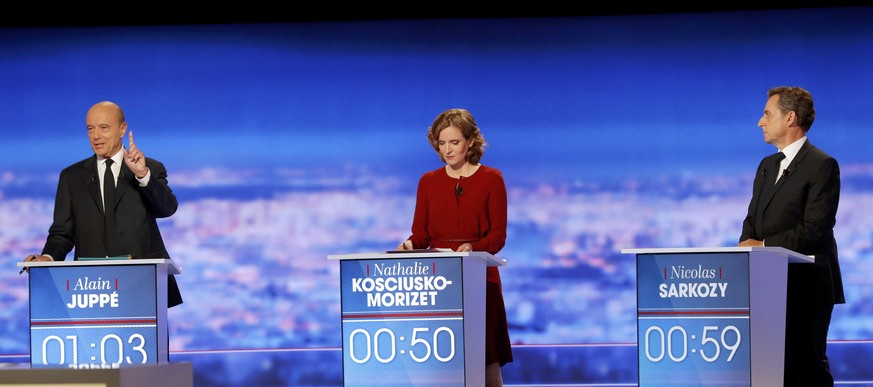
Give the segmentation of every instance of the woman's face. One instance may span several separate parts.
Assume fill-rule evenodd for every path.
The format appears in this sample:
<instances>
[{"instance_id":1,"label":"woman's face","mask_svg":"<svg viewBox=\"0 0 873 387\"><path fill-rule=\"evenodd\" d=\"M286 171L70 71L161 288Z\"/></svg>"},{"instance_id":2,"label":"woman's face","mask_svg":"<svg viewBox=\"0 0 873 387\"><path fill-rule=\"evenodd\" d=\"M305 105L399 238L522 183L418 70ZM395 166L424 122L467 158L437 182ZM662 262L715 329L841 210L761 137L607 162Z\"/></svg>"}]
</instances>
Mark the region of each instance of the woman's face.
<instances>
[{"instance_id":1,"label":"woman's face","mask_svg":"<svg viewBox=\"0 0 873 387\"><path fill-rule=\"evenodd\" d=\"M469 146L469 141L463 135L460 129L453 126L449 126L441 131L439 135L438 142L440 152L448 166L455 168L461 168L466 162L466 156Z\"/></svg>"}]
</instances>

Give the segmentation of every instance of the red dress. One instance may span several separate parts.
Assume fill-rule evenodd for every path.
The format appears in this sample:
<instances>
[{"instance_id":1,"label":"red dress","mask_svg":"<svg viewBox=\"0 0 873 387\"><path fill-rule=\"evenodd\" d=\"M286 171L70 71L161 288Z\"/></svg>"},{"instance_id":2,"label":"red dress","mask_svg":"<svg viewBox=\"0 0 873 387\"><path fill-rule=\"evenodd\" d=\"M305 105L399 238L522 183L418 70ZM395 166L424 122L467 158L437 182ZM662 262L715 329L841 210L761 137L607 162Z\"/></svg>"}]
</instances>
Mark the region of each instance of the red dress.
<instances>
[{"instance_id":1,"label":"red dress","mask_svg":"<svg viewBox=\"0 0 873 387\"><path fill-rule=\"evenodd\" d=\"M463 243L470 243L475 251L483 251L496 255L505 245L507 220L507 195L502 173L497 169L482 165L469 177L457 179L449 176L444 167L424 174L419 181L414 217L411 230L413 234L408 238L413 244L413 248L450 248L454 250ZM486 364L498 363L502 366L513 360L500 278L498 267L488 266L487 271L486 300Z\"/></svg>"}]
</instances>

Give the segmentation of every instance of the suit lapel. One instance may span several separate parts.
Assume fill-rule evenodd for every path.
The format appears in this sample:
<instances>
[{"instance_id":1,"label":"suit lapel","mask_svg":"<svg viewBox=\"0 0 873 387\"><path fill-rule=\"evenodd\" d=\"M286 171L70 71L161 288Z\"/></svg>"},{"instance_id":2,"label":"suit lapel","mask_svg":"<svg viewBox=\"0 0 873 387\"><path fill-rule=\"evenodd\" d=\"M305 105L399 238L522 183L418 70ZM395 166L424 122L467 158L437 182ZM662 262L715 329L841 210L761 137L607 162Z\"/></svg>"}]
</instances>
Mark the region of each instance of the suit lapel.
<instances>
[{"instance_id":1,"label":"suit lapel","mask_svg":"<svg viewBox=\"0 0 873 387\"><path fill-rule=\"evenodd\" d=\"M86 181L86 188L88 193L101 213L103 213L103 202L100 187L100 181L97 169L96 155L86 160L83 165L84 170L83 173L85 177L84 181Z\"/></svg>"},{"instance_id":2,"label":"suit lapel","mask_svg":"<svg viewBox=\"0 0 873 387\"><path fill-rule=\"evenodd\" d=\"M800 169L805 158L813 147L809 141L807 140L802 146L795 157L791 162L788 168L791 172L789 176L786 176L784 180L791 178L791 176L796 174Z\"/></svg>"},{"instance_id":3,"label":"suit lapel","mask_svg":"<svg viewBox=\"0 0 873 387\"><path fill-rule=\"evenodd\" d=\"M134 175L125 163L121 162L120 174L117 179L116 192L116 207L120 203L121 199L128 191L130 186L134 183L139 184L132 180Z\"/></svg>"},{"instance_id":4,"label":"suit lapel","mask_svg":"<svg viewBox=\"0 0 873 387\"><path fill-rule=\"evenodd\" d=\"M764 184L759 201L759 212L763 213L769 203L777 190L776 184L777 186L778 167L775 157L772 156L765 162L773 167L773 172L768 174L764 180Z\"/></svg>"},{"instance_id":5,"label":"suit lapel","mask_svg":"<svg viewBox=\"0 0 873 387\"><path fill-rule=\"evenodd\" d=\"M777 193L786 182L798 173L798 170L802 167L802 163L812 146L808 140L803 144L798 152L789 164L789 174L781 176L778 181L773 182L776 177L777 173L772 177L768 177L765 181L759 202L758 209L759 214L761 216Z\"/></svg>"}]
</instances>

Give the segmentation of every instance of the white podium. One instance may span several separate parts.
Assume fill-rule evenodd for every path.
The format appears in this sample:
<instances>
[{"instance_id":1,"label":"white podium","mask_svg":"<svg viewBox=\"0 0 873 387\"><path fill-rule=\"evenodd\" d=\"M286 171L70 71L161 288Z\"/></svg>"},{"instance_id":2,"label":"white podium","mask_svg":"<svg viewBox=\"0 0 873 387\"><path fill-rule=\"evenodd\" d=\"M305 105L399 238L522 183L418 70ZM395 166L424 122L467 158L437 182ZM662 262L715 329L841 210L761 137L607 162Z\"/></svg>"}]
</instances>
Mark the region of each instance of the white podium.
<instances>
[{"instance_id":1,"label":"white podium","mask_svg":"<svg viewBox=\"0 0 873 387\"><path fill-rule=\"evenodd\" d=\"M182 274L180 268L170 259L100 259L44 262L21 262L17 265L28 269L30 324L31 368L111 369L139 365L168 363L167 292L168 275Z\"/></svg>"},{"instance_id":2,"label":"white podium","mask_svg":"<svg viewBox=\"0 0 873 387\"><path fill-rule=\"evenodd\" d=\"M484 386L484 362L486 266L505 266L506 261L484 252L407 251L332 255L327 258L340 261L344 386Z\"/></svg>"},{"instance_id":3,"label":"white podium","mask_svg":"<svg viewBox=\"0 0 873 387\"><path fill-rule=\"evenodd\" d=\"M715 248L675 248L623 249L622 253L635 255L637 264L637 303L639 387L712 386L747 386L764 387L781 386L783 381L787 272L787 264L806 264L814 262L813 258L779 247L719 247Z\"/></svg>"}]
</instances>

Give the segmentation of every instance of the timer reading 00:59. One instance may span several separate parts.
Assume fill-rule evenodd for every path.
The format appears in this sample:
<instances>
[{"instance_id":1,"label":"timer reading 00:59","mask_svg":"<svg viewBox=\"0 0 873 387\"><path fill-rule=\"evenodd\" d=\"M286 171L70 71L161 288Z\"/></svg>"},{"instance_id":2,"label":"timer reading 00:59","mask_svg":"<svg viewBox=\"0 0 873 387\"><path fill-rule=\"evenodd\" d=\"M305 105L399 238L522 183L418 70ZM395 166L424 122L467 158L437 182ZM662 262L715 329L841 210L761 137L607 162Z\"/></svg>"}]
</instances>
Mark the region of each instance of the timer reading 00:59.
<instances>
[{"instance_id":1,"label":"timer reading 00:59","mask_svg":"<svg viewBox=\"0 0 873 387\"><path fill-rule=\"evenodd\" d=\"M143 335L137 333L129 336L126 342L117 334L108 334L103 336L99 343L90 343L90 349L80 350L78 336L74 335L67 335L64 339L56 335L49 335L42 340L42 365L49 365L48 353L56 354L59 358L56 364L74 366L85 365L89 363L79 364L79 351L98 351L87 355L91 363L104 364L145 364L148 360L148 353L146 349L146 340ZM71 354L72 359L68 363L66 356L68 349L72 349ZM129 344L130 356L124 356L126 344ZM115 359L107 359L107 356L117 355ZM65 340L70 343L70 348L66 345Z\"/></svg>"},{"instance_id":2,"label":"timer reading 00:59","mask_svg":"<svg viewBox=\"0 0 873 387\"><path fill-rule=\"evenodd\" d=\"M742 341L740 330L736 326L728 325L721 329L717 326L708 325L703 327L699 343L695 341L698 336L693 334L689 335L684 326L672 326L665 332L661 326L650 326L645 332L643 349L647 359L652 362L659 362L666 357L675 362L683 362L689 354L689 347L691 353L698 353L703 360L710 363L718 360L721 355L722 348L726 349L729 353L726 358L727 363L732 360Z\"/></svg>"}]
</instances>

